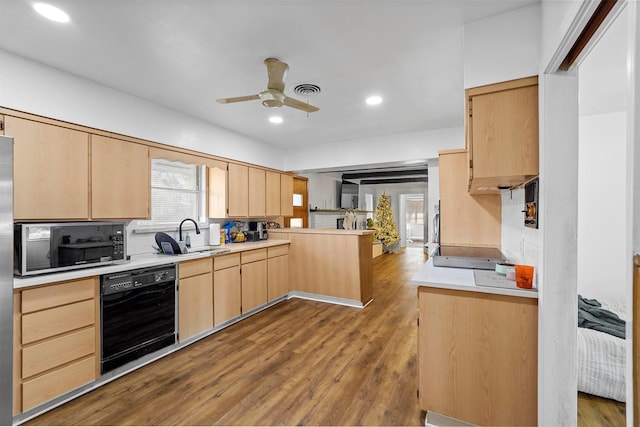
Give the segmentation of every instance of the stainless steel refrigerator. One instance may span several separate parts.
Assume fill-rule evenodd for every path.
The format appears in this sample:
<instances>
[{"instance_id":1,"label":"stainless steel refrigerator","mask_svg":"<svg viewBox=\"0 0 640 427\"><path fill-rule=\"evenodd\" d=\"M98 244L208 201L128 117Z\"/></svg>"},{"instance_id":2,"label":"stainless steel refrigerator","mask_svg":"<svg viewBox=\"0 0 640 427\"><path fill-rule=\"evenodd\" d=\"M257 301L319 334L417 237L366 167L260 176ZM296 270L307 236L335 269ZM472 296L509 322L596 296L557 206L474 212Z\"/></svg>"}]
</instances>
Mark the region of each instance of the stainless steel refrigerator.
<instances>
[{"instance_id":1,"label":"stainless steel refrigerator","mask_svg":"<svg viewBox=\"0 0 640 427\"><path fill-rule=\"evenodd\" d=\"M0 136L0 425L12 425L13 389L13 138Z\"/></svg>"}]
</instances>

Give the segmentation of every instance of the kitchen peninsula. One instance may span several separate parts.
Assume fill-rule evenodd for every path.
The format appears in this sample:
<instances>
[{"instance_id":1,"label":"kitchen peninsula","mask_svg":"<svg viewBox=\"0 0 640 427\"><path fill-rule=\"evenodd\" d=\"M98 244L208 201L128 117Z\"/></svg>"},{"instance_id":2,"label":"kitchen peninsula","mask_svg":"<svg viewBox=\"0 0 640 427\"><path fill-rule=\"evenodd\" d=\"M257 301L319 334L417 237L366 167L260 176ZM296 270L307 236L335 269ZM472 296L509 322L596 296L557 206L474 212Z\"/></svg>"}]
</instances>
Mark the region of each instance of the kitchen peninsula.
<instances>
[{"instance_id":1,"label":"kitchen peninsula","mask_svg":"<svg viewBox=\"0 0 640 427\"><path fill-rule=\"evenodd\" d=\"M318 299L330 302L359 307L365 307L373 298L372 285L372 230L315 229L301 228L289 228L285 229L269 229L269 239L285 239L290 241L289 278L293 295L303 298Z\"/></svg>"},{"instance_id":2,"label":"kitchen peninsula","mask_svg":"<svg viewBox=\"0 0 640 427\"><path fill-rule=\"evenodd\" d=\"M413 283L417 286L419 318L418 344L419 396L420 408L479 425L537 425L537 356L538 294L536 290L517 289L515 285L511 288L476 286L473 269L440 267L433 266L433 259L429 259L414 278Z\"/></svg>"}]
</instances>

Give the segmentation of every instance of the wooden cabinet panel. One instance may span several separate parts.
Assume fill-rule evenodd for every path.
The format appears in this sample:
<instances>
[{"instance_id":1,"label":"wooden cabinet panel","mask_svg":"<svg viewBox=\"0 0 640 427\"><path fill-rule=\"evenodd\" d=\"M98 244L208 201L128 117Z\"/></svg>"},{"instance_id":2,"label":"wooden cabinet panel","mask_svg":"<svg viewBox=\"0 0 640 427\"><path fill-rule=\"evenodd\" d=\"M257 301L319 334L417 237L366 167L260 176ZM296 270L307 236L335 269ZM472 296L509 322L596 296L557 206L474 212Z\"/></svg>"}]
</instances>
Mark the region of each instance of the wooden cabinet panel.
<instances>
[{"instance_id":1,"label":"wooden cabinet panel","mask_svg":"<svg viewBox=\"0 0 640 427\"><path fill-rule=\"evenodd\" d=\"M249 168L246 166L240 165L233 163L229 163L228 168L228 217L244 217L248 216L249 206Z\"/></svg>"},{"instance_id":2,"label":"wooden cabinet panel","mask_svg":"<svg viewBox=\"0 0 640 427\"><path fill-rule=\"evenodd\" d=\"M88 133L14 117L8 116L5 119L5 134L14 138L14 216L16 220L75 219L89 219L89 137Z\"/></svg>"},{"instance_id":3,"label":"wooden cabinet panel","mask_svg":"<svg viewBox=\"0 0 640 427\"><path fill-rule=\"evenodd\" d=\"M242 295L241 290L241 280L240 265L215 271L214 272L214 324L218 325L241 314Z\"/></svg>"},{"instance_id":4,"label":"wooden cabinet panel","mask_svg":"<svg viewBox=\"0 0 640 427\"><path fill-rule=\"evenodd\" d=\"M266 201L266 197L265 193L266 189L266 175L265 170L251 167L249 168L248 187L249 196L248 207L248 213L249 217L265 217Z\"/></svg>"},{"instance_id":5,"label":"wooden cabinet panel","mask_svg":"<svg viewBox=\"0 0 640 427\"><path fill-rule=\"evenodd\" d=\"M281 198L280 215L285 216L293 216L293 176L285 174L281 174Z\"/></svg>"},{"instance_id":6,"label":"wooden cabinet panel","mask_svg":"<svg viewBox=\"0 0 640 427\"><path fill-rule=\"evenodd\" d=\"M220 167L208 167L208 214L209 218L225 218L227 215L227 165L224 163L224 168Z\"/></svg>"},{"instance_id":7,"label":"wooden cabinet panel","mask_svg":"<svg viewBox=\"0 0 640 427\"><path fill-rule=\"evenodd\" d=\"M84 329L30 346L24 348L22 352L22 378L27 378L83 357L90 355L94 355L96 351L96 330L93 326L89 328Z\"/></svg>"},{"instance_id":8,"label":"wooden cabinet panel","mask_svg":"<svg viewBox=\"0 0 640 427\"><path fill-rule=\"evenodd\" d=\"M252 309L264 304L268 301L267 293L267 262L265 259L247 264L242 263L242 313L246 313Z\"/></svg>"},{"instance_id":9,"label":"wooden cabinet panel","mask_svg":"<svg viewBox=\"0 0 640 427\"><path fill-rule=\"evenodd\" d=\"M267 258L267 248L259 249L241 252L241 263L244 264L262 260Z\"/></svg>"},{"instance_id":10,"label":"wooden cabinet panel","mask_svg":"<svg viewBox=\"0 0 640 427\"><path fill-rule=\"evenodd\" d=\"M287 255L289 251L289 245L277 245L279 246L275 246L267 248L267 257L270 258L283 255Z\"/></svg>"},{"instance_id":11,"label":"wooden cabinet panel","mask_svg":"<svg viewBox=\"0 0 640 427\"><path fill-rule=\"evenodd\" d=\"M95 300L89 300L22 315L22 345L26 344L94 324L96 319L95 304Z\"/></svg>"},{"instance_id":12,"label":"wooden cabinet panel","mask_svg":"<svg viewBox=\"0 0 640 427\"><path fill-rule=\"evenodd\" d=\"M281 174L277 172L266 171L266 185L265 196L266 216L277 216L281 215Z\"/></svg>"},{"instance_id":13,"label":"wooden cabinet panel","mask_svg":"<svg viewBox=\"0 0 640 427\"><path fill-rule=\"evenodd\" d=\"M145 219L150 218L150 164L147 146L96 135L91 135L91 146L92 218L107 219L131 219L138 218Z\"/></svg>"},{"instance_id":14,"label":"wooden cabinet panel","mask_svg":"<svg viewBox=\"0 0 640 427\"><path fill-rule=\"evenodd\" d=\"M213 302L213 274L210 269L208 273L186 278L181 278L179 282L179 340L183 341L213 327L214 323L213 314L214 307Z\"/></svg>"},{"instance_id":15,"label":"wooden cabinet panel","mask_svg":"<svg viewBox=\"0 0 640 427\"><path fill-rule=\"evenodd\" d=\"M59 284L54 284L38 288L26 289L22 291L21 306L21 311L23 314L89 299L93 299L97 296L98 276Z\"/></svg>"},{"instance_id":16,"label":"wooden cabinet panel","mask_svg":"<svg viewBox=\"0 0 640 427\"><path fill-rule=\"evenodd\" d=\"M470 422L476 425L537 425L537 299L465 291L420 287L418 292L419 308L418 353L420 408Z\"/></svg>"},{"instance_id":17,"label":"wooden cabinet panel","mask_svg":"<svg viewBox=\"0 0 640 427\"><path fill-rule=\"evenodd\" d=\"M465 150L451 150L445 152L441 152L439 157L440 193L440 240L443 245L478 246L487 246L500 248L501 242L502 203L500 194L474 195L469 194L466 170L467 155Z\"/></svg>"},{"instance_id":18,"label":"wooden cabinet panel","mask_svg":"<svg viewBox=\"0 0 640 427\"><path fill-rule=\"evenodd\" d=\"M212 271L212 257L207 257L207 258L185 261L179 263L179 279L181 279L201 274L205 274Z\"/></svg>"},{"instance_id":19,"label":"wooden cabinet panel","mask_svg":"<svg viewBox=\"0 0 640 427\"><path fill-rule=\"evenodd\" d=\"M268 277L267 284L268 286L267 293L268 302L288 293L289 287L288 254L269 258L267 267L268 271Z\"/></svg>"},{"instance_id":20,"label":"wooden cabinet panel","mask_svg":"<svg viewBox=\"0 0 640 427\"><path fill-rule=\"evenodd\" d=\"M60 395L75 388L83 385L92 381L96 378L95 372L96 358L92 356L81 360L33 379L24 382L22 386L22 392L23 412L37 405Z\"/></svg>"},{"instance_id":21,"label":"wooden cabinet panel","mask_svg":"<svg viewBox=\"0 0 640 427\"><path fill-rule=\"evenodd\" d=\"M467 89L467 140L470 186L471 192L495 191L496 187L511 187L516 186L538 175L539 167L538 85L536 76L477 88Z\"/></svg>"},{"instance_id":22,"label":"wooden cabinet panel","mask_svg":"<svg viewBox=\"0 0 640 427\"><path fill-rule=\"evenodd\" d=\"M215 256L213 261L214 265L214 271L225 269L231 267L240 265L240 253L236 253L232 254Z\"/></svg>"}]
</instances>

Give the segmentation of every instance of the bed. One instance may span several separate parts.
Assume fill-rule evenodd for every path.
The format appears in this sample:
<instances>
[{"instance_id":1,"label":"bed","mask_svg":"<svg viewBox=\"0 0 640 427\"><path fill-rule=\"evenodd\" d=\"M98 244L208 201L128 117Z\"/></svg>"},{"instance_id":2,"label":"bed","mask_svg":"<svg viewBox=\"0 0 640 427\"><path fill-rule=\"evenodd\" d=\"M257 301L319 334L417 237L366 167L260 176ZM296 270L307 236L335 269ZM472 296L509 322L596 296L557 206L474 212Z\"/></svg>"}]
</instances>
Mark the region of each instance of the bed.
<instances>
[{"instance_id":1,"label":"bed","mask_svg":"<svg viewBox=\"0 0 640 427\"><path fill-rule=\"evenodd\" d=\"M577 327L577 367L578 391L624 402L626 398L626 391L625 378L626 374L625 363L626 350L625 339L597 330ZM620 304L612 304L605 301L599 301L603 308L616 314L624 320L624 306Z\"/></svg>"}]
</instances>

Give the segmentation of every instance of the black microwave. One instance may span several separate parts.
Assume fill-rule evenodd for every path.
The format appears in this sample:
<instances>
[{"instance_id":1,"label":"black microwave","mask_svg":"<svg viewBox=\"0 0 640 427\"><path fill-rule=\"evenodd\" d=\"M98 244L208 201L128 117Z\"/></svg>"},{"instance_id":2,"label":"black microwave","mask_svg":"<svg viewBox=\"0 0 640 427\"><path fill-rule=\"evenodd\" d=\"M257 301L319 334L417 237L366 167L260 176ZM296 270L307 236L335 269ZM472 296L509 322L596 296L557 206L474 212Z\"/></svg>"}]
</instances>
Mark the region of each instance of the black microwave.
<instances>
[{"instance_id":1,"label":"black microwave","mask_svg":"<svg viewBox=\"0 0 640 427\"><path fill-rule=\"evenodd\" d=\"M116 262L126 260L126 230L124 222L70 222L66 223L14 223L14 275L24 276L56 272L112 264Z\"/></svg>"}]
</instances>

